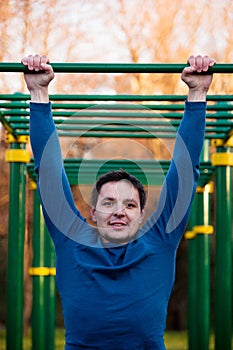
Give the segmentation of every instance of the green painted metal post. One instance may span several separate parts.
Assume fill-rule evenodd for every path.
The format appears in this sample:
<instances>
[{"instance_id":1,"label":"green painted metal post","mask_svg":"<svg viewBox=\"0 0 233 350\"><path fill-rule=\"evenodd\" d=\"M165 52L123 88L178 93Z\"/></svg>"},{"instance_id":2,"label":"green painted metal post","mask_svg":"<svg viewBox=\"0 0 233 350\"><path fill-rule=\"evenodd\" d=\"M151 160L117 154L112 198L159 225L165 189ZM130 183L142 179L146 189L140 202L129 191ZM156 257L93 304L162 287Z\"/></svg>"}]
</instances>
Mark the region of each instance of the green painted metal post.
<instances>
[{"instance_id":1,"label":"green painted metal post","mask_svg":"<svg viewBox=\"0 0 233 350\"><path fill-rule=\"evenodd\" d=\"M185 232L185 237L188 241L188 307L187 314L188 320L187 318L188 326L188 350L197 350L197 337L196 316L197 318L196 311L196 303L197 305L196 296L196 288L197 286L196 281L197 277L196 256L196 235L192 230L196 222L196 198L195 196L192 206L189 222L189 231Z\"/></svg>"},{"instance_id":2,"label":"green painted metal post","mask_svg":"<svg viewBox=\"0 0 233 350\"><path fill-rule=\"evenodd\" d=\"M232 178L233 156L230 147L218 146L217 153L213 154L212 163L216 168L216 246L215 287L215 350L231 350L232 326L232 202L233 198L232 191Z\"/></svg>"},{"instance_id":3,"label":"green painted metal post","mask_svg":"<svg viewBox=\"0 0 233 350\"><path fill-rule=\"evenodd\" d=\"M45 232L45 260L46 266L48 266L50 270L50 274L46 278L45 293L45 297L46 313L47 317L46 322L46 350L54 350L55 346L55 326L56 316L55 318L56 312L56 293L55 270L55 254L53 245L46 226L44 226Z\"/></svg>"},{"instance_id":4,"label":"green painted metal post","mask_svg":"<svg viewBox=\"0 0 233 350\"><path fill-rule=\"evenodd\" d=\"M8 260L7 283L7 307L6 330L6 348L9 350L22 350L23 346L23 315L24 293L24 243L25 221L25 197L26 175L26 167L25 162L29 161L27 153L25 149L25 143L18 142L13 138L10 143L10 149L7 150L6 155L6 161L10 162L9 208L8 244Z\"/></svg>"},{"instance_id":5,"label":"green painted metal post","mask_svg":"<svg viewBox=\"0 0 233 350\"><path fill-rule=\"evenodd\" d=\"M210 322L210 239L209 234L213 232L213 228L209 225L210 207L209 193L211 192L211 184L206 184L197 187L197 192L193 201L189 224L190 229L185 236L189 239L188 254L189 273L188 278L188 326L189 330L188 339L189 350L209 350ZM209 161L209 141L205 139L202 155L202 161Z\"/></svg>"},{"instance_id":6,"label":"green painted metal post","mask_svg":"<svg viewBox=\"0 0 233 350\"><path fill-rule=\"evenodd\" d=\"M54 248L46 228L41 208L39 195L34 183L34 185L33 226L33 258L32 267L30 270L33 280L33 295L32 318L32 350L53 350L55 342L55 299L56 295L55 282L55 259Z\"/></svg>"},{"instance_id":7,"label":"green painted metal post","mask_svg":"<svg viewBox=\"0 0 233 350\"><path fill-rule=\"evenodd\" d=\"M32 350L41 350L46 349L45 327L46 323L47 314L46 313L44 296L45 298L45 276L41 272L40 267L44 267L44 223L42 214L41 209L39 196L38 192L35 188L34 193L33 214L33 254L32 269L30 270L33 280L33 293L32 316Z\"/></svg>"},{"instance_id":8,"label":"green painted metal post","mask_svg":"<svg viewBox=\"0 0 233 350\"><path fill-rule=\"evenodd\" d=\"M196 350L209 350L210 328L210 234L213 233L213 229L210 225L210 199L211 185L208 184L202 187L197 187L196 200L196 211L197 209L196 217L197 219L196 224L193 228L194 233L196 233L196 263L197 267L196 282L196 306L197 310L196 319L196 327L197 331L196 334L197 338L196 343L197 347ZM209 161L209 140L205 140L201 157L202 161Z\"/></svg>"},{"instance_id":9,"label":"green painted metal post","mask_svg":"<svg viewBox=\"0 0 233 350\"><path fill-rule=\"evenodd\" d=\"M196 234L196 262L197 266L196 283L196 294L197 292L196 300L197 316L196 314L197 340L197 350L209 350L210 328L210 235L213 231L213 227L209 225L209 193L203 189L203 192L199 192L196 194L197 198L197 225L193 229Z\"/></svg>"}]
</instances>

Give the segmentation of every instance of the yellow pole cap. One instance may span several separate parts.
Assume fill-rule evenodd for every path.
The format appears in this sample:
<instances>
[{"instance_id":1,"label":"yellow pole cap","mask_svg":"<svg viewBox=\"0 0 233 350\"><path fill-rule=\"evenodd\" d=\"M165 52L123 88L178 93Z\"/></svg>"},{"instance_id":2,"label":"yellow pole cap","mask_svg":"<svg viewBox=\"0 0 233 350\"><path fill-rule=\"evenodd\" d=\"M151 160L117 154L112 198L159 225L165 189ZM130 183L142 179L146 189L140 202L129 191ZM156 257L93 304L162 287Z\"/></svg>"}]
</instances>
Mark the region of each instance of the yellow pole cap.
<instances>
[{"instance_id":1,"label":"yellow pole cap","mask_svg":"<svg viewBox=\"0 0 233 350\"><path fill-rule=\"evenodd\" d=\"M30 160L30 153L28 150L22 149L7 149L6 152L5 156L5 160L8 162L17 162L28 163Z\"/></svg>"},{"instance_id":2,"label":"yellow pole cap","mask_svg":"<svg viewBox=\"0 0 233 350\"><path fill-rule=\"evenodd\" d=\"M186 240L187 239L194 239L196 237L196 233L193 231L186 231L184 236Z\"/></svg>"},{"instance_id":3,"label":"yellow pole cap","mask_svg":"<svg viewBox=\"0 0 233 350\"><path fill-rule=\"evenodd\" d=\"M29 274L33 276L55 276L56 274L56 268L54 267L30 267L29 270Z\"/></svg>"},{"instance_id":4,"label":"yellow pole cap","mask_svg":"<svg viewBox=\"0 0 233 350\"><path fill-rule=\"evenodd\" d=\"M194 230L195 234L213 234L214 230L214 227L211 225L198 225L193 227L193 232Z\"/></svg>"},{"instance_id":5,"label":"yellow pole cap","mask_svg":"<svg viewBox=\"0 0 233 350\"><path fill-rule=\"evenodd\" d=\"M225 152L219 152L214 154L213 153L211 161L213 166L233 166L233 153Z\"/></svg>"}]
</instances>

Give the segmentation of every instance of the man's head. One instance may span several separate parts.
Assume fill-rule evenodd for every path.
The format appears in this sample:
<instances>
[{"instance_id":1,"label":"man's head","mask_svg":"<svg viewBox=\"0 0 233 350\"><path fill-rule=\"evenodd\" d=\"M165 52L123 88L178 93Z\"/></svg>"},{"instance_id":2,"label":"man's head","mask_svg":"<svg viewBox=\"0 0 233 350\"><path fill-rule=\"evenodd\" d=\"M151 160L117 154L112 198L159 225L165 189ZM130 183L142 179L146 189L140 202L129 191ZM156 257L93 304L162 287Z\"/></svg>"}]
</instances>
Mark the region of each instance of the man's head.
<instances>
[{"instance_id":1,"label":"man's head","mask_svg":"<svg viewBox=\"0 0 233 350\"><path fill-rule=\"evenodd\" d=\"M123 170L119 170L115 171L112 171L99 177L92 192L92 206L91 211L92 219L97 225L98 230L102 239L105 243L109 242L114 243L127 243L134 238L144 215L144 209L146 201L146 192L140 181L136 178Z\"/></svg>"}]
</instances>

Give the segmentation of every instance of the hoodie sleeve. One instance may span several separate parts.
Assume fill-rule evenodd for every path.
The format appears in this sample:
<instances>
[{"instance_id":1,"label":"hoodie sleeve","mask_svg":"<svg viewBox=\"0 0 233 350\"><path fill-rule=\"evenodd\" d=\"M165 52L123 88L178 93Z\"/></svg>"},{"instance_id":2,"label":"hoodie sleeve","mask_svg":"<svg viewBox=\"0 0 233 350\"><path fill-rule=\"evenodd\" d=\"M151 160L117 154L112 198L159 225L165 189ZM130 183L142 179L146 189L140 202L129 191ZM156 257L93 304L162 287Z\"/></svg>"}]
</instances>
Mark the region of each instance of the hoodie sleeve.
<instances>
[{"instance_id":1,"label":"hoodie sleeve","mask_svg":"<svg viewBox=\"0 0 233 350\"><path fill-rule=\"evenodd\" d=\"M64 168L59 140L55 125L52 116L51 103L34 103L30 102L30 139L35 161L35 171L38 176L38 186L44 215L47 226L51 235L54 240L58 231L68 236L72 226L77 222L77 218L78 218L85 222L75 205L69 183Z\"/></svg>"},{"instance_id":2,"label":"hoodie sleeve","mask_svg":"<svg viewBox=\"0 0 233 350\"><path fill-rule=\"evenodd\" d=\"M162 188L157 208L149 219L146 224L146 230L151 232L150 237L158 237L163 240L169 241L178 244L185 230L190 212L191 204L194 196L199 175L200 158L204 140L205 130L206 102L186 102L184 114L177 133L172 160Z\"/></svg>"}]
</instances>

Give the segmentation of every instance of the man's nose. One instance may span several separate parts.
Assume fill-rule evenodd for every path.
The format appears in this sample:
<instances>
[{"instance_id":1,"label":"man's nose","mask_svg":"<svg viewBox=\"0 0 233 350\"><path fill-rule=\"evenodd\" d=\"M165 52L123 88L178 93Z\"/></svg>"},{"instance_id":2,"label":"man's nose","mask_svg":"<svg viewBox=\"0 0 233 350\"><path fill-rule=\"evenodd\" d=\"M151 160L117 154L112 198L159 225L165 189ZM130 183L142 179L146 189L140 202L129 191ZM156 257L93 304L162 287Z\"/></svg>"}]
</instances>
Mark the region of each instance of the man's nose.
<instances>
[{"instance_id":1,"label":"man's nose","mask_svg":"<svg viewBox=\"0 0 233 350\"><path fill-rule=\"evenodd\" d=\"M119 216L117 217L121 216L124 216L125 214L125 206L121 203L117 203L114 209L114 215Z\"/></svg>"}]
</instances>

